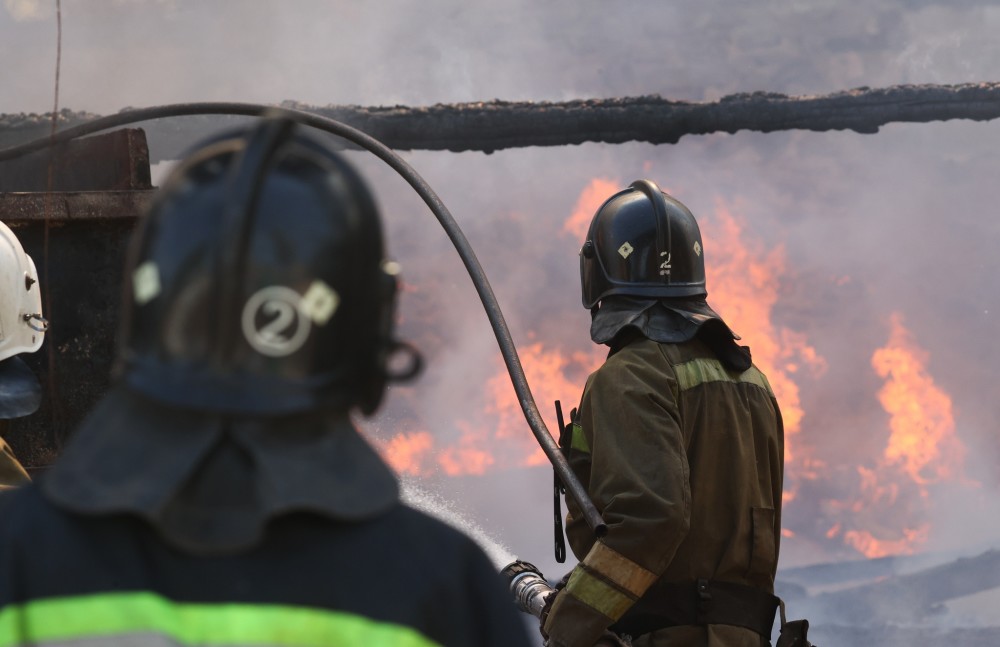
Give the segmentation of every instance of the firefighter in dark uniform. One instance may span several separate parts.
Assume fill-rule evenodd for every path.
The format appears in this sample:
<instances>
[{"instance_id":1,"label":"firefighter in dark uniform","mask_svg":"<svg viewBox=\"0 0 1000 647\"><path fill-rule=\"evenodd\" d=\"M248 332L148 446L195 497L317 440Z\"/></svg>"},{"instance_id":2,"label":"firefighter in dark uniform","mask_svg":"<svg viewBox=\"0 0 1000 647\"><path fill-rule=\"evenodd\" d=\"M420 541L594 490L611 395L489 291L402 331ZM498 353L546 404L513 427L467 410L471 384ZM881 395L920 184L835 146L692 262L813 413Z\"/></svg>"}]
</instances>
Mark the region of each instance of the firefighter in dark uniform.
<instances>
[{"instance_id":1,"label":"firefighter in dark uniform","mask_svg":"<svg viewBox=\"0 0 1000 647\"><path fill-rule=\"evenodd\" d=\"M30 482L30 477L3 438L12 419L21 418L35 412L41 404L41 387L36 376L19 355L36 352L42 345L48 324L42 316L41 297L35 265L12 230L0 221L0 492Z\"/></svg>"},{"instance_id":2,"label":"firefighter in dark uniform","mask_svg":"<svg viewBox=\"0 0 1000 647\"><path fill-rule=\"evenodd\" d=\"M134 236L127 261L118 371L114 386L73 434L55 465L32 484L0 496L0 645L114 645L425 646L508 647L528 644L526 631L485 553L465 534L401 503L397 478L352 425L351 412L374 413L389 380L411 377L420 365L417 353L392 337L397 266L385 258L378 210L363 181L343 158L277 116L211 140L180 163L158 193Z\"/></svg>"},{"instance_id":3,"label":"firefighter in dark uniform","mask_svg":"<svg viewBox=\"0 0 1000 647\"><path fill-rule=\"evenodd\" d=\"M564 438L571 465L608 525L607 535L596 540L573 501L568 498L567 537L579 561L552 603L542 626L550 646L588 647L608 631L631 637L633 646L768 646L778 599L772 596L779 544L783 465L783 428L779 409L766 377L752 364L749 350L707 304L703 246L697 222L687 208L645 179L610 197L596 213L581 253L583 304L592 311L592 339L611 348L606 362L590 376Z\"/></svg>"}]
</instances>

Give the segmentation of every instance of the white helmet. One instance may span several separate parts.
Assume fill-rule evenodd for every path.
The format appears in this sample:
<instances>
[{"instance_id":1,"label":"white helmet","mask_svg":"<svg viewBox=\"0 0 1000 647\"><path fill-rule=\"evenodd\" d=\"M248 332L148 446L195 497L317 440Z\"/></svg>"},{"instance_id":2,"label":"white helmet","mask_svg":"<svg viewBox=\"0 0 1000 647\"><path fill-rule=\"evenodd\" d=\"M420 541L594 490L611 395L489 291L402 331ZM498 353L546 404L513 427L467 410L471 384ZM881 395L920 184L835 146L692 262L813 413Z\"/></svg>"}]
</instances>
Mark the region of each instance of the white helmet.
<instances>
[{"instance_id":1,"label":"white helmet","mask_svg":"<svg viewBox=\"0 0 1000 647\"><path fill-rule=\"evenodd\" d=\"M43 342L48 323L42 316L41 297L36 268L32 260L25 252L19 240L8 226L0 221L0 307L0 362L18 354L38 351Z\"/></svg>"}]
</instances>

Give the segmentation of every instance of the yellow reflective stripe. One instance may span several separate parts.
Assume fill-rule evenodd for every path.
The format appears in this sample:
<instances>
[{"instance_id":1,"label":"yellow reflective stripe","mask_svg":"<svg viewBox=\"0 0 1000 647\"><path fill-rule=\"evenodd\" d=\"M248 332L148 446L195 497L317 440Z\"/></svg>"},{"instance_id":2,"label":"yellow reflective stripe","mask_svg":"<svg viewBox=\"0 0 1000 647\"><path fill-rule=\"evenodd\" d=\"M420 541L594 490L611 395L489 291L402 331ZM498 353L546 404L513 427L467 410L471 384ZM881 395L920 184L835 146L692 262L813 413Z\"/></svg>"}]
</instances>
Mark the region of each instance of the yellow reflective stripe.
<instances>
[{"instance_id":1,"label":"yellow reflective stripe","mask_svg":"<svg viewBox=\"0 0 1000 647\"><path fill-rule=\"evenodd\" d=\"M635 603L635 599L611 585L585 571L583 568L576 568L571 574L566 586L567 593L614 621L616 621Z\"/></svg>"},{"instance_id":2,"label":"yellow reflective stripe","mask_svg":"<svg viewBox=\"0 0 1000 647\"><path fill-rule=\"evenodd\" d=\"M718 359L697 358L673 366L677 377L680 390L683 391L705 383L722 381L738 383L740 382L753 384L765 390L771 395L771 388L765 376L754 366L742 373L726 369Z\"/></svg>"},{"instance_id":3,"label":"yellow reflective stripe","mask_svg":"<svg viewBox=\"0 0 1000 647\"><path fill-rule=\"evenodd\" d=\"M323 647L333 644L345 645L362 644L374 647L440 647L436 643L409 626L377 621L360 615L323 609L270 604L220 603L181 603L172 601L150 592L92 594L85 596L41 599L0 609L0 647L104 638L103 643L110 644L129 635L146 634L165 636L181 645L271 645L285 647Z\"/></svg>"},{"instance_id":4,"label":"yellow reflective stripe","mask_svg":"<svg viewBox=\"0 0 1000 647\"><path fill-rule=\"evenodd\" d=\"M638 598L656 581L657 575L634 562L599 541L593 545L583 562L586 566L627 591Z\"/></svg>"},{"instance_id":5,"label":"yellow reflective stripe","mask_svg":"<svg viewBox=\"0 0 1000 647\"><path fill-rule=\"evenodd\" d=\"M589 453L591 452L590 446L583 432L583 429L581 425L577 423L572 423L571 428L571 448L582 452Z\"/></svg>"}]
</instances>

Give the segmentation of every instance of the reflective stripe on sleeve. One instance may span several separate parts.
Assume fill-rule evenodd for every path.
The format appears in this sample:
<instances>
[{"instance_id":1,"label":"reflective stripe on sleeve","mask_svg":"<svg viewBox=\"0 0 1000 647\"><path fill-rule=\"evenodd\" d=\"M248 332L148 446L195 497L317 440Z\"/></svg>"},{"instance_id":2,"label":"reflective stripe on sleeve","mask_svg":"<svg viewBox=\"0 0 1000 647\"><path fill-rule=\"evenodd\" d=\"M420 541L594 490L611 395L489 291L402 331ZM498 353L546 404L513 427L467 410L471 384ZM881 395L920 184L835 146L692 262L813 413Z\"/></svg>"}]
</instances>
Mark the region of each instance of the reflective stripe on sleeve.
<instances>
[{"instance_id":1,"label":"reflective stripe on sleeve","mask_svg":"<svg viewBox=\"0 0 1000 647\"><path fill-rule=\"evenodd\" d=\"M581 425L577 423L573 423L571 426L571 448L586 453L590 453L591 451L589 444L583 432L583 429Z\"/></svg>"},{"instance_id":2,"label":"reflective stripe on sleeve","mask_svg":"<svg viewBox=\"0 0 1000 647\"><path fill-rule=\"evenodd\" d=\"M576 568L571 574L566 586L566 592L615 622L634 604L636 600L619 589L588 572L583 568Z\"/></svg>"},{"instance_id":3,"label":"reflective stripe on sleeve","mask_svg":"<svg viewBox=\"0 0 1000 647\"><path fill-rule=\"evenodd\" d=\"M741 382L753 384L772 394L771 388L765 376L754 366L741 373L727 370L718 359L698 358L674 365L673 368L677 376L679 388L683 391L705 383L723 381L738 383Z\"/></svg>"},{"instance_id":4,"label":"reflective stripe on sleeve","mask_svg":"<svg viewBox=\"0 0 1000 647\"><path fill-rule=\"evenodd\" d=\"M321 647L333 644L362 644L372 647L441 647L413 628L379 621L353 614L315 608L260 604L226 603L181 603L172 601L150 592L127 592L36 600L0 609L0 647L93 642L93 638L102 638L101 645L128 644L136 634L163 636L181 645L265 645L283 647Z\"/></svg>"},{"instance_id":5,"label":"reflective stripe on sleeve","mask_svg":"<svg viewBox=\"0 0 1000 647\"><path fill-rule=\"evenodd\" d=\"M584 565L638 598L656 581L657 575L625 557L600 541L596 541L583 561Z\"/></svg>"}]
</instances>

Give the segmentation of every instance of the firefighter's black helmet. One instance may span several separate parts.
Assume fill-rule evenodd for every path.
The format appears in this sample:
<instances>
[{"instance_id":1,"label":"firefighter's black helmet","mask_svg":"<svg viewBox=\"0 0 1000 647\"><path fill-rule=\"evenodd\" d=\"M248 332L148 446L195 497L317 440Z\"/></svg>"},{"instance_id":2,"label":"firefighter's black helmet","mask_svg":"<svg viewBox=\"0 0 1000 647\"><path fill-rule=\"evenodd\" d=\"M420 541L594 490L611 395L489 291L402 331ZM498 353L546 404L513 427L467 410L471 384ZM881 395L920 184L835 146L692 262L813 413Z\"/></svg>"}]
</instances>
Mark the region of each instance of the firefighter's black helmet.
<instances>
[{"instance_id":1,"label":"firefighter's black helmet","mask_svg":"<svg viewBox=\"0 0 1000 647\"><path fill-rule=\"evenodd\" d=\"M660 190L651 180L637 180L625 189L611 196L597 211L591 223L586 240L580 252L581 266L582 301L585 308L593 308L604 298L615 295L625 295L654 298L667 297L694 297L707 295L703 246L697 221L685 205Z\"/></svg>"},{"instance_id":2,"label":"firefighter's black helmet","mask_svg":"<svg viewBox=\"0 0 1000 647\"><path fill-rule=\"evenodd\" d=\"M283 118L264 118L255 125L211 139L180 163L163 185L133 239L127 263L118 374L131 389L176 407L229 414L276 415L322 408L376 410L386 385L388 355L400 345L391 338L397 266L386 259L379 215L372 195L356 171L340 156ZM420 366L415 354L407 377Z\"/></svg>"}]
</instances>

